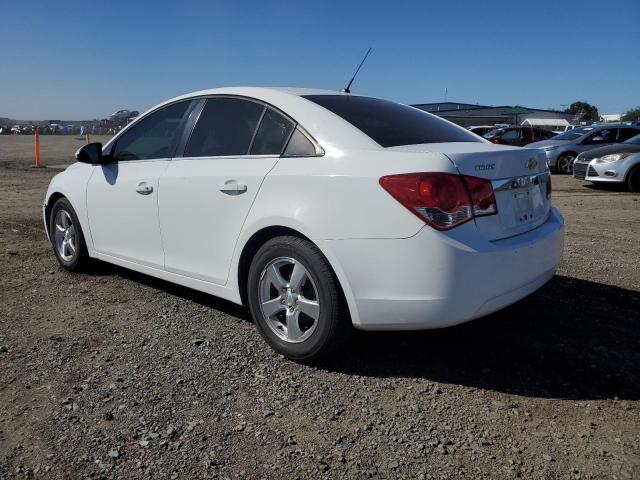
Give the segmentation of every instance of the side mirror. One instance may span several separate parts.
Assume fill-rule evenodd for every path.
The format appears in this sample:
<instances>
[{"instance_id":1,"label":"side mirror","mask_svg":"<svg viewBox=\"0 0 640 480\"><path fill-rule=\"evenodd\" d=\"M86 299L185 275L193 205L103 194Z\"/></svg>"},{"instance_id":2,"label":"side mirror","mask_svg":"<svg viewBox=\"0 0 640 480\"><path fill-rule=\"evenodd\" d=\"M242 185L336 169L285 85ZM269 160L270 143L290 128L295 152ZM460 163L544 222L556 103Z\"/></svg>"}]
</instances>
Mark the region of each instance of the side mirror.
<instances>
[{"instance_id":1,"label":"side mirror","mask_svg":"<svg viewBox=\"0 0 640 480\"><path fill-rule=\"evenodd\" d=\"M86 144L76 151L75 157L78 162L97 165L107 163L107 157L103 157L102 152L102 144L98 142Z\"/></svg>"}]
</instances>

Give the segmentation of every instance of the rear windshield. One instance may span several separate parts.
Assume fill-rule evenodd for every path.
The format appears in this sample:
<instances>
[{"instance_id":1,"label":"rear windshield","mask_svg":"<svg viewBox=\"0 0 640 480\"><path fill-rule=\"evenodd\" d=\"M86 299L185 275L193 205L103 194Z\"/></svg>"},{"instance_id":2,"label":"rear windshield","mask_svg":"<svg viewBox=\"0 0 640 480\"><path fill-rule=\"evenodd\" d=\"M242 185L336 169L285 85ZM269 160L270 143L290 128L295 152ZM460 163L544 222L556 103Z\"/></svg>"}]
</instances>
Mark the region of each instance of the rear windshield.
<instances>
[{"instance_id":1,"label":"rear windshield","mask_svg":"<svg viewBox=\"0 0 640 480\"><path fill-rule=\"evenodd\" d=\"M482 142L477 135L457 127L440 118L417 109L389 101L367 97L344 95L306 95L305 98L331 111L356 127L383 147L431 143L456 142Z\"/></svg>"}]
</instances>

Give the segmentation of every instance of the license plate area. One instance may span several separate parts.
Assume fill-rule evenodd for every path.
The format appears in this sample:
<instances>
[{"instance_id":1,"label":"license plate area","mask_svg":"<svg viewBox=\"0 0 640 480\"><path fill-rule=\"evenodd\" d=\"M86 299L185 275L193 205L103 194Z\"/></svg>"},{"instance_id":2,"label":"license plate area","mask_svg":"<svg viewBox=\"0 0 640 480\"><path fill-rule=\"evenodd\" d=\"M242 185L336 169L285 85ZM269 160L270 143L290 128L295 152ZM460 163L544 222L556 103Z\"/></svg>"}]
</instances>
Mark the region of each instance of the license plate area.
<instances>
[{"instance_id":1,"label":"license plate area","mask_svg":"<svg viewBox=\"0 0 640 480\"><path fill-rule=\"evenodd\" d=\"M544 219L549 207L546 197L546 182L548 173L513 178L493 182L500 219L500 223L509 230L521 230Z\"/></svg>"},{"instance_id":2,"label":"license plate area","mask_svg":"<svg viewBox=\"0 0 640 480\"><path fill-rule=\"evenodd\" d=\"M533 192L533 188L527 188L513 193L513 207L514 221L519 224L532 222L535 218L535 208L533 198L535 196L535 192Z\"/></svg>"}]
</instances>

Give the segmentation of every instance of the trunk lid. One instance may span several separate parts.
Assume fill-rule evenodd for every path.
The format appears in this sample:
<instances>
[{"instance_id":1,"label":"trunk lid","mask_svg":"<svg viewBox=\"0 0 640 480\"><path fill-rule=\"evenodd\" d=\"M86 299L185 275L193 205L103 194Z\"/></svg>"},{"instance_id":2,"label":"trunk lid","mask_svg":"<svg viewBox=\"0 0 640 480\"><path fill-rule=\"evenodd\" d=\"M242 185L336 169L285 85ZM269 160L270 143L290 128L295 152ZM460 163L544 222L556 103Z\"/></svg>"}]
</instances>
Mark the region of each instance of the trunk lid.
<instances>
[{"instance_id":1,"label":"trunk lid","mask_svg":"<svg viewBox=\"0 0 640 480\"><path fill-rule=\"evenodd\" d=\"M475 222L481 234L489 240L497 240L517 235L535 229L546 221L552 203L547 199L548 177L549 173L546 164L546 157L543 150L495 145L487 143L470 143L461 143L412 145L388 148L388 150L402 151L419 153L438 152L447 156L462 175L491 179L497 204L498 214L476 218Z\"/></svg>"}]
</instances>

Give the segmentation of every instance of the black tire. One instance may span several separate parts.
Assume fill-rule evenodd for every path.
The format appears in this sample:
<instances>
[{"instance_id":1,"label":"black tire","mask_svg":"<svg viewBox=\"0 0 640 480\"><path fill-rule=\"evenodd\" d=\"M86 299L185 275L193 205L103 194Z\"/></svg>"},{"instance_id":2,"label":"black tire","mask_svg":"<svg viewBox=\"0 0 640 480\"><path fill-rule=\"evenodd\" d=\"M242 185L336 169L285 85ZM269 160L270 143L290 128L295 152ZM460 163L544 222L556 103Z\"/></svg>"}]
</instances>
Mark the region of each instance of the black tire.
<instances>
[{"instance_id":1,"label":"black tire","mask_svg":"<svg viewBox=\"0 0 640 480\"><path fill-rule=\"evenodd\" d=\"M626 183L629 190L632 192L640 193L640 165L636 165L627 175Z\"/></svg>"},{"instance_id":2,"label":"black tire","mask_svg":"<svg viewBox=\"0 0 640 480\"><path fill-rule=\"evenodd\" d=\"M351 321L336 277L328 261L314 244L301 238L290 236L281 236L267 241L258 251L253 259L248 273L247 296L249 307L256 326L269 345L277 352L292 360L303 362L315 362L324 358L348 337L351 329ZM318 309L317 320L300 313L295 318L296 331L308 337L295 343L287 339L289 332L286 319L289 312L297 312L297 299L291 311L286 291L291 295L291 287L279 291L264 272L266 268L276 267L288 286L293 286L293 270L299 262L307 276L300 288L300 297L305 301L302 294L303 288L311 289L311 293L304 296L317 297ZM267 297L276 296L272 301L280 300L282 310L269 317L263 313L264 290L265 286L271 293ZM303 319L310 325L307 330L303 331ZM286 272L290 265L291 273ZM278 268L278 262L284 266Z\"/></svg>"},{"instance_id":3,"label":"black tire","mask_svg":"<svg viewBox=\"0 0 640 480\"><path fill-rule=\"evenodd\" d=\"M577 155L573 153L566 153L559 156L556 161L555 169L558 173L563 174L573 174L573 163L576 159Z\"/></svg>"},{"instance_id":4,"label":"black tire","mask_svg":"<svg viewBox=\"0 0 640 480\"><path fill-rule=\"evenodd\" d=\"M60 265L67 270L72 271L81 271L86 269L89 265L90 260L81 226L75 211L68 200L64 197L57 200L51 209L51 213L49 217L49 234L54 253ZM58 242L62 233L56 225L56 221L59 215L63 216L67 214L73 227L73 233L71 236L71 228L68 235L65 231L63 239L71 240L71 245L63 250L69 255L64 255Z\"/></svg>"}]
</instances>

